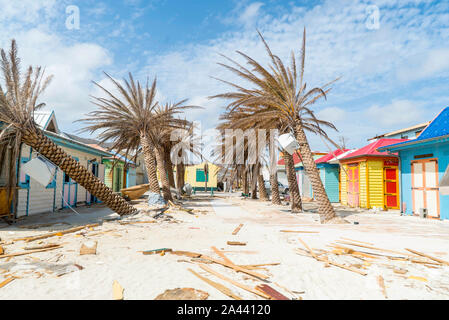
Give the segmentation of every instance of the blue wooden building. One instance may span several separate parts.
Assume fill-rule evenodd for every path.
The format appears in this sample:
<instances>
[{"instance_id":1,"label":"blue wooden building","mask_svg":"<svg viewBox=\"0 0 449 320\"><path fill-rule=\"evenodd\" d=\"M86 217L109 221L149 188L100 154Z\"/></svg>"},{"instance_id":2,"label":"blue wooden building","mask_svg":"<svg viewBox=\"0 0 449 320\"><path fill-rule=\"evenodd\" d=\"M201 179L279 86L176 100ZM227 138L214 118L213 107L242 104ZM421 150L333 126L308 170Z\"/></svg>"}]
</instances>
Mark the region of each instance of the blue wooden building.
<instances>
[{"instance_id":1,"label":"blue wooden building","mask_svg":"<svg viewBox=\"0 0 449 320\"><path fill-rule=\"evenodd\" d=\"M343 150L338 149L332 152L331 152L316 160L315 160L317 167L320 171L320 177L322 181L329 199L333 203L338 203L340 200L340 183L339 179L340 175L340 166L337 161L337 163L330 163L330 161L341 155L347 151L347 149Z\"/></svg>"},{"instance_id":2,"label":"blue wooden building","mask_svg":"<svg viewBox=\"0 0 449 320\"><path fill-rule=\"evenodd\" d=\"M446 173L447 176L449 161L449 107L441 111L439 115L432 121L416 139L379 148L379 151L383 151L398 152L400 157L400 187L402 210L407 215L425 213L428 218L441 219L449 219L449 195L445 195L442 180L447 181L447 177L443 178Z\"/></svg>"}]
</instances>

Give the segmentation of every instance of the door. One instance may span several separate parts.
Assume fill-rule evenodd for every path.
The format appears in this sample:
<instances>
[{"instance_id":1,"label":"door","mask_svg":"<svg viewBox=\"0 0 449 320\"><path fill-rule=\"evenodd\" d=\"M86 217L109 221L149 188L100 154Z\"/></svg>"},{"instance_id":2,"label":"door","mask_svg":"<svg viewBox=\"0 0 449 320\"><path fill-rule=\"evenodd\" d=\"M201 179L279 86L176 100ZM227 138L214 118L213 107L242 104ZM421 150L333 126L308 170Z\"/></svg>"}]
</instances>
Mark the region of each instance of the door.
<instances>
[{"instance_id":1,"label":"door","mask_svg":"<svg viewBox=\"0 0 449 320\"><path fill-rule=\"evenodd\" d=\"M70 206L72 207L76 206L77 198L77 183L73 180L65 173L63 175L63 179L62 204L62 208L66 208Z\"/></svg>"},{"instance_id":2,"label":"door","mask_svg":"<svg viewBox=\"0 0 449 320\"><path fill-rule=\"evenodd\" d=\"M433 159L432 160L412 161L412 188L413 210L413 214L419 214L421 208L427 208L427 213L429 218L439 218L439 199L438 176L438 161Z\"/></svg>"},{"instance_id":3,"label":"door","mask_svg":"<svg viewBox=\"0 0 449 320\"><path fill-rule=\"evenodd\" d=\"M98 163L96 162L88 162L88 169L94 176L99 177L98 167ZM97 202L97 198L90 193L86 190L86 203L88 204L95 203Z\"/></svg>"},{"instance_id":4,"label":"door","mask_svg":"<svg viewBox=\"0 0 449 320\"><path fill-rule=\"evenodd\" d=\"M347 189L348 197L348 205L351 207L359 207L360 192L359 189L359 168L358 164L356 165L352 165L348 166L347 185L348 191Z\"/></svg>"},{"instance_id":5,"label":"door","mask_svg":"<svg viewBox=\"0 0 449 320\"><path fill-rule=\"evenodd\" d=\"M384 167L384 203L387 209L399 209L398 174L398 167Z\"/></svg>"}]
</instances>

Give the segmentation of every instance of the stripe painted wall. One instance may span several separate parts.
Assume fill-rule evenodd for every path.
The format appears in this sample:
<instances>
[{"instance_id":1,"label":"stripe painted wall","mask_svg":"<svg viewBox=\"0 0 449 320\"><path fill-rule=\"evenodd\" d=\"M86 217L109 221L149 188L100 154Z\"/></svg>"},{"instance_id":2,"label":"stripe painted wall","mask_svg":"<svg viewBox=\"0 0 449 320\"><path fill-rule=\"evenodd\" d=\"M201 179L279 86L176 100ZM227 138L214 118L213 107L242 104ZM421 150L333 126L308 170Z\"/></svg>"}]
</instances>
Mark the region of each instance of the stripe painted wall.
<instances>
[{"instance_id":1,"label":"stripe painted wall","mask_svg":"<svg viewBox=\"0 0 449 320\"><path fill-rule=\"evenodd\" d=\"M383 175L383 160L369 160L368 162L369 194L369 208L373 207L382 208L384 207L384 195L383 186L384 182Z\"/></svg>"},{"instance_id":2,"label":"stripe painted wall","mask_svg":"<svg viewBox=\"0 0 449 320\"><path fill-rule=\"evenodd\" d=\"M348 167L345 163L345 165L342 165L342 169L340 171L340 191L341 203L344 205L348 205L347 196L347 177L348 179L347 173Z\"/></svg>"}]
</instances>

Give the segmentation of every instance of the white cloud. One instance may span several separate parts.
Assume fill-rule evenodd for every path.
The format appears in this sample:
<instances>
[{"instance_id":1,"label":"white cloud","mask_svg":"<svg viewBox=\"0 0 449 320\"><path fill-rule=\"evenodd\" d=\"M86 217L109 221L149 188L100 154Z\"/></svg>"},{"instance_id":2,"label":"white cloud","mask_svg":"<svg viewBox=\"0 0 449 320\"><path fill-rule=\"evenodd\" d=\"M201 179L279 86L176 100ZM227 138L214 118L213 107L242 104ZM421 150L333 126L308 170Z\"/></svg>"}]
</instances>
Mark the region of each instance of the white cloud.
<instances>
[{"instance_id":1,"label":"white cloud","mask_svg":"<svg viewBox=\"0 0 449 320\"><path fill-rule=\"evenodd\" d=\"M366 110L366 115L371 121L375 123L379 123L384 126L389 127L397 125L402 125L406 124L424 122L422 119L426 119L425 113L422 104L418 103L414 101L404 100L396 100L391 103L384 106L380 106L376 105L372 106Z\"/></svg>"},{"instance_id":2,"label":"white cloud","mask_svg":"<svg viewBox=\"0 0 449 320\"><path fill-rule=\"evenodd\" d=\"M441 18L447 16L447 8L436 6L423 10L418 7L421 1L394 1L376 2L380 9L380 29L370 30L366 28L366 3L362 1L347 2L341 1L328 1L311 8L293 6L289 12L277 17L261 10L261 6L249 5L239 16L257 17L258 26L274 52L287 61L292 49L298 57L303 26L307 26L307 37L305 77L309 88L321 85L342 75L328 96L327 101L323 100L316 104L317 114L335 122L340 131L332 136L343 135L349 137L354 146L362 146L367 138L402 125L408 125L429 120L428 112L436 112L444 106L433 105L424 112L419 111L434 100L434 94L427 100L416 96L414 89L407 88L415 98L408 98L404 86L411 82L397 76L406 63L420 75L416 80L426 77L432 77L437 73L448 78L445 56L449 48L449 31L449 21ZM178 98L190 97L194 101L202 101L207 108L207 113L198 114L199 119L212 126L217 121L211 121L211 113L217 118L226 102L217 100L201 100L205 97L230 90L230 87L210 78L212 76L239 83L244 83L230 72L215 64L224 61L219 52L243 62L234 51L241 50L262 63L268 63L267 56L255 30L242 25L235 31L226 33L206 43L183 46L166 54L151 56L148 61L146 72L157 73L160 80L160 89L168 95ZM426 53L427 60L420 65L411 65L409 61L416 55ZM393 117L380 117L376 112L388 112ZM367 116L366 109L370 110L372 116ZM319 139L311 138L321 146Z\"/></svg>"},{"instance_id":3,"label":"white cloud","mask_svg":"<svg viewBox=\"0 0 449 320\"><path fill-rule=\"evenodd\" d=\"M405 64L398 71L398 79L402 81L410 81L429 78L433 76L437 76L446 73L446 75L449 70L449 48L445 48L441 49L434 49L417 55L413 57Z\"/></svg>"},{"instance_id":4,"label":"white cloud","mask_svg":"<svg viewBox=\"0 0 449 320\"><path fill-rule=\"evenodd\" d=\"M65 22L65 11L54 1L19 1L15 2L7 1L4 3L0 0L0 7L6 3L8 18L13 24L0 24L7 32L0 34L0 45L7 50L10 46L10 39L15 38L17 42L22 64L22 69L29 65L45 67L46 75L53 75L53 80L41 97L41 101L46 102L46 110L55 110L62 131L74 132L80 125L71 123L92 109L89 96L93 87L91 80L95 79L97 73L113 62L111 53L101 46L94 43L69 41L60 34L52 30L52 22L48 21L44 24L39 23L42 19L61 14L60 19ZM32 12L25 19L21 16L28 14L28 10ZM23 25L28 22L35 27L30 27Z\"/></svg>"}]
</instances>

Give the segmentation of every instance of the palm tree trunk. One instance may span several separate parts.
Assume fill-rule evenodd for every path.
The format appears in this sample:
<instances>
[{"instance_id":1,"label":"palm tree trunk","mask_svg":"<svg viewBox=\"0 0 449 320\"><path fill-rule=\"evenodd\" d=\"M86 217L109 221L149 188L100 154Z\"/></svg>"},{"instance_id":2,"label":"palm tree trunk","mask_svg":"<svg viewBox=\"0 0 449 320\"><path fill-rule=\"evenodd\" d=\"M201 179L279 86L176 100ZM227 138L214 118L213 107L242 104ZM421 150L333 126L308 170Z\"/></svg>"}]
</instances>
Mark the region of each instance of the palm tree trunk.
<instances>
[{"instance_id":1,"label":"palm tree trunk","mask_svg":"<svg viewBox=\"0 0 449 320\"><path fill-rule=\"evenodd\" d=\"M156 147L155 146L154 151L156 158L157 168L159 172L160 177L162 186L162 192L163 196L166 201L173 201L173 200L170 189L169 181L165 167L163 151Z\"/></svg>"},{"instance_id":2,"label":"palm tree trunk","mask_svg":"<svg viewBox=\"0 0 449 320\"><path fill-rule=\"evenodd\" d=\"M291 212L297 213L302 211L302 203L298 185L296 177L294 163L293 156L288 153L289 152L284 151L284 157L286 173L288 181L290 196L291 208Z\"/></svg>"},{"instance_id":3,"label":"palm tree trunk","mask_svg":"<svg viewBox=\"0 0 449 320\"><path fill-rule=\"evenodd\" d=\"M277 173L275 173L271 175L270 176L271 194L271 198L272 204L279 205L281 204L280 196L279 191L278 181L277 177Z\"/></svg>"},{"instance_id":4,"label":"palm tree trunk","mask_svg":"<svg viewBox=\"0 0 449 320\"><path fill-rule=\"evenodd\" d=\"M82 186L91 194L99 199L114 211L121 215L131 214L137 212L137 209L126 202L124 198L116 194L86 168L77 161L71 157L61 148L50 139L43 134L44 133L29 130L29 131L22 131L22 141L34 149L60 168L65 173L72 179Z\"/></svg>"},{"instance_id":5,"label":"palm tree trunk","mask_svg":"<svg viewBox=\"0 0 449 320\"><path fill-rule=\"evenodd\" d=\"M316 166L314 159L304 131L301 122L297 121L295 129L296 138L300 146L299 147L305 169L308 176L311 182L314 195L317 201L318 205L318 212L321 216L321 221L325 222L335 217L336 215L333 207L328 197L320 177L320 173Z\"/></svg>"},{"instance_id":6,"label":"palm tree trunk","mask_svg":"<svg viewBox=\"0 0 449 320\"><path fill-rule=\"evenodd\" d=\"M269 199L262 174L258 174L258 182L259 194L260 200L266 201L270 200Z\"/></svg>"},{"instance_id":7,"label":"palm tree trunk","mask_svg":"<svg viewBox=\"0 0 449 320\"><path fill-rule=\"evenodd\" d=\"M147 137L142 134L140 139L144 156L144 161L147 173L150 186L150 190L151 192L160 194L159 181L158 183L156 165L154 153L151 146L151 142L149 142Z\"/></svg>"},{"instance_id":8,"label":"palm tree trunk","mask_svg":"<svg viewBox=\"0 0 449 320\"><path fill-rule=\"evenodd\" d=\"M167 174L168 174L169 186L175 188L175 181L173 171L173 166L170 155L170 149L168 148L164 148L164 162Z\"/></svg>"},{"instance_id":9,"label":"palm tree trunk","mask_svg":"<svg viewBox=\"0 0 449 320\"><path fill-rule=\"evenodd\" d=\"M253 199L257 199L257 179L258 174L256 169L256 165L252 165L251 183L251 198Z\"/></svg>"},{"instance_id":10,"label":"palm tree trunk","mask_svg":"<svg viewBox=\"0 0 449 320\"><path fill-rule=\"evenodd\" d=\"M245 167L242 167L242 188L243 194L247 196L249 193L248 176L247 171Z\"/></svg>"},{"instance_id":11,"label":"palm tree trunk","mask_svg":"<svg viewBox=\"0 0 449 320\"><path fill-rule=\"evenodd\" d=\"M179 163L176 167L176 186L178 190L178 193L181 194L182 189L184 185L184 182L185 168L183 163Z\"/></svg>"}]
</instances>

